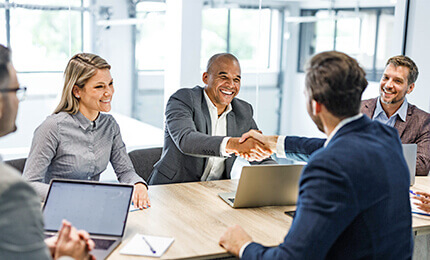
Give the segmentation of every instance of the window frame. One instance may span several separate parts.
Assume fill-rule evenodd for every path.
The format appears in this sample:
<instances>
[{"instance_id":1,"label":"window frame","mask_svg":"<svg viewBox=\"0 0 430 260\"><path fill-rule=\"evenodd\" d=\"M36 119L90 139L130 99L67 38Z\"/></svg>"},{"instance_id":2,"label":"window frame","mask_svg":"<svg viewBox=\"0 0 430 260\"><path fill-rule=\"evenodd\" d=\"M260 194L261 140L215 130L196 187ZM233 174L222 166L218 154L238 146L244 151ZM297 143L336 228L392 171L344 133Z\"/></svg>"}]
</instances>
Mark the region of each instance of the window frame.
<instances>
[{"instance_id":1,"label":"window frame","mask_svg":"<svg viewBox=\"0 0 430 260\"><path fill-rule=\"evenodd\" d=\"M39 5L28 4L10 3L10 0L5 0L5 3L0 3L0 12L3 8L5 12L6 42L7 47L11 48L11 39L10 34L11 30L10 19L11 21L10 12L11 8L20 8L30 10L35 10L48 12L51 11L63 11L80 12L80 32L81 40L80 45L80 50L82 53L84 46L84 18L85 12L91 12L90 8L84 6L84 0L80 0L80 7L74 6L52 5L37 4ZM43 73L63 73L62 70L25 70L21 71L18 71L18 73L23 73L27 74L36 73L38 74Z\"/></svg>"},{"instance_id":2,"label":"window frame","mask_svg":"<svg viewBox=\"0 0 430 260\"><path fill-rule=\"evenodd\" d=\"M387 11L393 14L394 17L395 11L395 7L389 6L387 7L362 7L358 8L358 12L365 11L376 11L376 27L374 36L375 44L373 51L372 66L371 68L364 68L366 73L366 78L370 81L378 81L383 72L381 69L377 69L376 65L378 50L379 29L380 25L380 18L383 11ZM311 45L309 39L305 39L306 35L305 28L306 23L301 23L299 31L299 53L297 61L297 73L304 73L304 67L305 63L314 53L309 55L305 53L305 48L303 47ZM333 11L336 17L339 11L357 11L357 8L335 8L331 9L327 8L320 8L314 9L310 8L300 9L300 16L303 17L310 16L314 16L319 11ZM337 20L335 20L333 30L333 50L336 50L336 41L338 28L337 24ZM317 35L316 34L314 29L313 36Z\"/></svg>"}]
</instances>

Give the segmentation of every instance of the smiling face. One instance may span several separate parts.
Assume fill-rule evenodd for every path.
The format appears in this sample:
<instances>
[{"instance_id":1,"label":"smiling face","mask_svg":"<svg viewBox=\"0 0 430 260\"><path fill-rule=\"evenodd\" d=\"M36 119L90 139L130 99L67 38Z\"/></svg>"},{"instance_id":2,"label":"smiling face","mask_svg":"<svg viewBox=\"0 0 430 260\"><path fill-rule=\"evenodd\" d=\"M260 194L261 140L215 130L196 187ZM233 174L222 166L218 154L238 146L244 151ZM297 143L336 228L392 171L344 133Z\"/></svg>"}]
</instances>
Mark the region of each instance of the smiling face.
<instances>
[{"instance_id":1,"label":"smiling face","mask_svg":"<svg viewBox=\"0 0 430 260\"><path fill-rule=\"evenodd\" d=\"M205 90L212 103L217 107L218 111L218 115L222 114L233 99L239 93L241 80L241 72L239 63L235 60L229 57L221 56L214 61L208 72L203 73L202 81L206 84Z\"/></svg>"},{"instance_id":2,"label":"smiling face","mask_svg":"<svg viewBox=\"0 0 430 260\"><path fill-rule=\"evenodd\" d=\"M409 68L402 66L394 66L393 64L389 64L386 68L380 82L380 99L382 104L389 105L394 104L400 107L406 95L407 94L411 93L415 85L415 82L409 85L408 82Z\"/></svg>"},{"instance_id":3,"label":"smiling face","mask_svg":"<svg viewBox=\"0 0 430 260\"><path fill-rule=\"evenodd\" d=\"M90 78L86 83L82 89L76 86L73 89L73 93L75 97L79 99L79 111L86 117L93 122L96 119L100 112L109 112L111 109L111 102L114 91L113 82L109 69L98 69L95 75Z\"/></svg>"}]
</instances>

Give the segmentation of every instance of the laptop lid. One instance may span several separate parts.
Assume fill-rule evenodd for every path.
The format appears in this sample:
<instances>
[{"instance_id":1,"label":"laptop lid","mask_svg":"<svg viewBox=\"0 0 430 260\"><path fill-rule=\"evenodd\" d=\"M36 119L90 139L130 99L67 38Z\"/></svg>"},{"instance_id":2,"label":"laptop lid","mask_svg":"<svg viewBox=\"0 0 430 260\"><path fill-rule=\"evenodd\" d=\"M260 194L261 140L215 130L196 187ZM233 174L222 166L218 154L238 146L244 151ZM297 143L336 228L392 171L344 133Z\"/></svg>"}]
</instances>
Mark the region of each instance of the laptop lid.
<instances>
[{"instance_id":1,"label":"laptop lid","mask_svg":"<svg viewBox=\"0 0 430 260\"><path fill-rule=\"evenodd\" d=\"M92 235L110 236L121 237L123 236L128 215L130 203L133 191L133 185L131 185L94 182L58 179L52 179L50 186L43 208L43 212L45 225L45 230L49 232L57 232L61 226L62 220L65 219L72 223L76 228L85 230Z\"/></svg>"},{"instance_id":2,"label":"laptop lid","mask_svg":"<svg viewBox=\"0 0 430 260\"><path fill-rule=\"evenodd\" d=\"M414 185L415 181L416 168L417 148L417 144L402 144L404 158L405 158L409 170L410 176L410 185Z\"/></svg>"},{"instance_id":3,"label":"laptop lid","mask_svg":"<svg viewBox=\"0 0 430 260\"><path fill-rule=\"evenodd\" d=\"M276 206L295 205L297 201L300 176L304 165L258 165L254 166L243 166L236 193L220 193L219 196L230 205L235 208L269 206ZM234 197L234 201L233 203L232 197Z\"/></svg>"}]
</instances>

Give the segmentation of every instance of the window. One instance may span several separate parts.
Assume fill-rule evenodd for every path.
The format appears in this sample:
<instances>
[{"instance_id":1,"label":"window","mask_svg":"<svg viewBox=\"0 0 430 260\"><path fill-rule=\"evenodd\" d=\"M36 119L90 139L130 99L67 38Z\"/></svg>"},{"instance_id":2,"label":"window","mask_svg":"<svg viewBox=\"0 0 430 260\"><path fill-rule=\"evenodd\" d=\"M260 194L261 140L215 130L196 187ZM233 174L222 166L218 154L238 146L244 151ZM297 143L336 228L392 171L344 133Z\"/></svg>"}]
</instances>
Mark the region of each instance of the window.
<instances>
[{"instance_id":1,"label":"window","mask_svg":"<svg viewBox=\"0 0 430 260\"><path fill-rule=\"evenodd\" d=\"M141 2L136 5L137 17L141 22L137 25L136 46L136 61L137 69L149 71L158 70L164 70L165 56L165 51L166 47L164 43L166 42L167 38L165 31L165 17L166 3L147 2Z\"/></svg>"},{"instance_id":2,"label":"window","mask_svg":"<svg viewBox=\"0 0 430 260\"><path fill-rule=\"evenodd\" d=\"M302 10L301 16L314 16L317 22L303 23L300 26L300 45L298 67L298 71L302 72L306 62L313 54L330 50L337 50L347 53L358 60L366 71L368 80L373 81L377 81L381 76L385 66L385 62L390 47L390 42L385 40L392 32L394 21L394 8L390 7L382 8L363 8L358 10L350 9L318 10Z\"/></svg>"},{"instance_id":3,"label":"window","mask_svg":"<svg viewBox=\"0 0 430 260\"><path fill-rule=\"evenodd\" d=\"M14 64L19 72L32 72L55 71L62 72L66 65L64 61L69 59L69 53L76 53L82 51L80 12L69 12L68 10L60 11L52 11L21 9L12 9L10 12L10 40L14 53ZM71 21L70 28L71 35L69 39L69 17ZM71 45L69 50L69 40Z\"/></svg>"},{"instance_id":4,"label":"window","mask_svg":"<svg viewBox=\"0 0 430 260\"><path fill-rule=\"evenodd\" d=\"M273 50L271 44L278 30L278 19L279 12L275 9L263 8L260 13L260 9L234 8L204 8L202 16L201 68L204 69L209 58L214 54L222 52L228 52L233 54L240 60L242 68L254 70L257 69L268 69L276 66Z\"/></svg>"},{"instance_id":5,"label":"window","mask_svg":"<svg viewBox=\"0 0 430 260\"><path fill-rule=\"evenodd\" d=\"M58 101L57 94L61 92L63 83L63 71L72 53L82 52L84 42L83 35L83 14L88 11L83 1L69 0L46 0L41 3L34 4L32 0L22 0L0 4L0 44L11 46L13 53L13 61L18 74L20 84L28 87L28 94L25 102L20 103L17 121L18 131L3 138L0 147L0 151L6 159L25 155L28 151L34 130L48 115L52 113ZM8 37L6 32L10 33Z\"/></svg>"}]
</instances>

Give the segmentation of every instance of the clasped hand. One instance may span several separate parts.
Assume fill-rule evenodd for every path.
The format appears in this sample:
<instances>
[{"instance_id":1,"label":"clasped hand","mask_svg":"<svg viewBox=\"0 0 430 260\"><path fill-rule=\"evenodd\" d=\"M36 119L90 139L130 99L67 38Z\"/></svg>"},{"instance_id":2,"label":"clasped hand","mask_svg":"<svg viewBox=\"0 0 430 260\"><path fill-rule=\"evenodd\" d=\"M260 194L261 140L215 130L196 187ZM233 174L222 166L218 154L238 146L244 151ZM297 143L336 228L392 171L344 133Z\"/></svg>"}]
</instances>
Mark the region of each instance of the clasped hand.
<instances>
[{"instance_id":1,"label":"clasped hand","mask_svg":"<svg viewBox=\"0 0 430 260\"><path fill-rule=\"evenodd\" d=\"M53 259L57 259L63 256L68 256L74 259L80 260L95 259L89 252L94 249L95 245L93 241L90 239L89 235L86 231L82 230L76 230L67 220L63 220L62 226L57 236L51 237L44 240L49 249Z\"/></svg>"},{"instance_id":2,"label":"clasped hand","mask_svg":"<svg viewBox=\"0 0 430 260\"><path fill-rule=\"evenodd\" d=\"M269 157L275 150L269 146L265 136L260 132L256 130L252 130L244 134L243 134L241 138L230 138L227 144L226 149L226 153L233 153L237 156L239 156L249 161L261 161Z\"/></svg>"}]
</instances>

